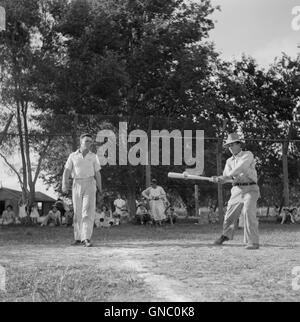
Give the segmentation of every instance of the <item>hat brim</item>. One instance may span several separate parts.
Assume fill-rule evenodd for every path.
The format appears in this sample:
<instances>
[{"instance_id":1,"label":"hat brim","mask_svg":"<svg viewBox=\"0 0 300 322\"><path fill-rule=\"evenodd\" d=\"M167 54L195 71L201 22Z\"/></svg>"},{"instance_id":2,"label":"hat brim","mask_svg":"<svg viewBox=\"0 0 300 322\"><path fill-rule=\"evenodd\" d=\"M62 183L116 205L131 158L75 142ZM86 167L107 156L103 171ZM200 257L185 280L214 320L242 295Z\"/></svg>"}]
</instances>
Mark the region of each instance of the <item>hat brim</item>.
<instances>
[{"instance_id":1,"label":"hat brim","mask_svg":"<svg viewBox=\"0 0 300 322\"><path fill-rule=\"evenodd\" d=\"M238 142L241 143L243 143L242 140L238 139L236 140L234 140L227 142L224 143L224 147L230 144Z\"/></svg>"}]
</instances>

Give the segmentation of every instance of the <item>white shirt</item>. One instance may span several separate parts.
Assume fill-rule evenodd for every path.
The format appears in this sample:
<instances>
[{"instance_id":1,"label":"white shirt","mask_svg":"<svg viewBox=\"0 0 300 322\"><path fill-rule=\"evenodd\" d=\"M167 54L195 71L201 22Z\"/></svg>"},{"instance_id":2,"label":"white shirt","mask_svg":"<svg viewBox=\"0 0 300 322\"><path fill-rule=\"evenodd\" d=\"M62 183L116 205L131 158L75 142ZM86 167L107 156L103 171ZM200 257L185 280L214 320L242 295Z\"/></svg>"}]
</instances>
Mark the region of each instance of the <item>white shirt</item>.
<instances>
[{"instance_id":1,"label":"white shirt","mask_svg":"<svg viewBox=\"0 0 300 322\"><path fill-rule=\"evenodd\" d=\"M85 179L90 177L94 177L97 172L101 170L101 167L100 162L97 155L89 151L85 157L83 157L83 155L80 150L76 150L78 151L71 153L66 163L65 168L71 171L73 178L78 179Z\"/></svg>"},{"instance_id":2,"label":"white shirt","mask_svg":"<svg viewBox=\"0 0 300 322\"><path fill-rule=\"evenodd\" d=\"M253 154L249 151L240 151L237 155L233 156L227 160L224 170L223 175L224 176L234 177L234 182L242 183L253 182L257 183L257 172L255 168L256 163Z\"/></svg>"},{"instance_id":3,"label":"white shirt","mask_svg":"<svg viewBox=\"0 0 300 322\"><path fill-rule=\"evenodd\" d=\"M166 198L166 194L164 190L161 186L157 186L156 188L150 187L145 190L145 192L149 197L150 199L159 197L160 198L161 198L165 199Z\"/></svg>"},{"instance_id":4,"label":"white shirt","mask_svg":"<svg viewBox=\"0 0 300 322\"><path fill-rule=\"evenodd\" d=\"M114 207L115 205L117 214L120 214L122 212L122 208L125 207L126 203L126 201L122 199L116 199L114 202Z\"/></svg>"}]
</instances>

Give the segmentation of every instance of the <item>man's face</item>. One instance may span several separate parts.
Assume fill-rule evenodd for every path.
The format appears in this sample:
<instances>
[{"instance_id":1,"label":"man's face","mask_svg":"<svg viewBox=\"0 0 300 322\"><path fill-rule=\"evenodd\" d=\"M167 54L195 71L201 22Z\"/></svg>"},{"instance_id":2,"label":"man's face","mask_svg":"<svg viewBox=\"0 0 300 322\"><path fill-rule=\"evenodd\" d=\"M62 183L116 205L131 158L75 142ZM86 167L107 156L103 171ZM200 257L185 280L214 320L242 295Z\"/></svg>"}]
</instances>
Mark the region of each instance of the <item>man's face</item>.
<instances>
[{"instance_id":1,"label":"man's face","mask_svg":"<svg viewBox=\"0 0 300 322\"><path fill-rule=\"evenodd\" d=\"M85 150L90 150L91 146L93 141L92 142L92 138L88 137L83 137L81 140L81 148Z\"/></svg>"},{"instance_id":2,"label":"man's face","mask_svg":"<svg viewBox=\"0 0 300 322\"><path fill-rule=\"evenodd\" d=\"M228 144L228 147L231 153L234 155L238 154L241 150L241 144L239 142L236 142Z\"/></svg>"}]
</instances>

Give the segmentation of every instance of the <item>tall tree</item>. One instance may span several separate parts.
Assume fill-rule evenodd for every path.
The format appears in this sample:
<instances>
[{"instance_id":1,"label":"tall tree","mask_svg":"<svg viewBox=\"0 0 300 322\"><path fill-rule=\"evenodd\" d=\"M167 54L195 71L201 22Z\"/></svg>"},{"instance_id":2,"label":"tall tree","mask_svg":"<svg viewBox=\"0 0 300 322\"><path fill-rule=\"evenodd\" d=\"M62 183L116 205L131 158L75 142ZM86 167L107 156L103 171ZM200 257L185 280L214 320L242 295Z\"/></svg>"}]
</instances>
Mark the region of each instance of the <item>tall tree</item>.
<instances>
[{"instance_id":1,"label":"tall tree","mask_svg":"<svg viewBox=\"0 0 300 322\"><path fill-rule=\"evenodd\" d=\"M128 122L128 132L138 127L147 129L149 123L142 120L151 115L186 119L188 114L193 118L192 114L205 104L204 94L207 81L213 71L213 63L217 56L212 46L205 42L209 32L214 26L209 16L214 10L209 1L188 2L181 0L164 1L160 0L93 1L89 0L75 0L69 3L68 8L61 11L56 28L63 36L66 41L68 58L60 73L55 75L54 87L55 95L43 95L48 99L43 103L57 113L68 115L68 113L114 115L119 116ZM138 168L128 165L115 172L122 182L126 184L132 210L134 209L134 202L137 185L144 186Z\"/></svg>"},{"instance_id":2,"label":"tall tree","mask_svg":"<svg viewBox=\"0 0 300 322\"><path fill-rule=\"evenodd\" d=\"M0 81L1 89L1 102L6 108L15 113L16 117L16 129L18 142L15 141L20 150L22 165L21 174L8 159L6 155L1 154L7 164L15 173L18 177L23 191L23 198L29 198L30 204L34 201L35 195L35 186L41 170L41 166L51 141L51 128L47 127L43 128L47 113L40 116L32 116L34 110L42 110L46 112L43 106L39 104L38 84L47 66L52 66L55 60L58 56L57 51L59 40L51 27L51 21L46 1L30 0L1 0L0 4L6 9L6 30L1 32L0 37L0 55L1 77ZM37 158L36 167L33 164L33 154Z\"/></svg>"}]
</instances>

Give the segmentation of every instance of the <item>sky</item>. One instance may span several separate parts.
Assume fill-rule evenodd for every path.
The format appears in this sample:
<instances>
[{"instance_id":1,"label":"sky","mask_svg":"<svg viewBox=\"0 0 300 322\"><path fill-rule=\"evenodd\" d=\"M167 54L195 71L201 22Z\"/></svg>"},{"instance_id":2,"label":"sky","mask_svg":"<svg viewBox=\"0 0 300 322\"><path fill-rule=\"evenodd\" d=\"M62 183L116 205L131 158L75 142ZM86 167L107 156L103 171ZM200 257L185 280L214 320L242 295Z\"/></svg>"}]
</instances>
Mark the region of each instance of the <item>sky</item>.
<instances>
[{"instance_id":1,"label":"sky","mask_svg":"<svg viewBox=\"0 0 300 322\"><path fill-rule=\"evenodd\" d=\"M15 174L12 173L2 160L0 160L0 186L17 190L21 191L20 185ZM36 187L36 191L39 191L45 193L50 196L54 198L58 197L54 190L50 188L48 191L47 188L41 179L38 179ZM21 162L20 157L16 154L13 159L13 163L19 171L21 167Z\"/></svg>"},{"instance_id":2,"label":"sky","mask_svg":"<svg viewBox=\"0 0 300 322\"><path fill-rule=\"evenodd\" d=\"M211 0L214 6L221 5L221 10L214 13L212 18L215 22L215 28L210 34L210 40L214 42L217 51L221 53L221 57L227 60L240 57L242 53L250 55L256 59L259 65L266 67L274 61L275 57L280 56L283 51L294 58L300 51L297 46L300 42L300 31L293 30L292 25L292 21L294 17L292 14L293 7L300 6L300 0ZM0 181L2 185L10 188L19 189L19 184L14 175L9 174L8 170L0 159ZM53 190L47 191L47 188L40 179L36 187L38 191L42 191L53 197L57 197Z\"/></svg>"},{"instance_id":3,"label":"sky","mask_svg":"<svg viewBox=\"0 0 300 322\"><path fill-rule=\"evenodd\" d=\"M222 52L221 57L225 59L239 58L242 53L250 55L256 59L259 65L266 67L273 62L275 57L280 56L282 51L294 58L300 50L297 46L300 42L300 31L293 30L292 25L292 20L296 17L292 15L292 8L300 5L300 0L211 0L212 4L221 6L221 11L214 12L213 19L215 21L215 28L210 34L210 40L214 40L217 51Z\"/></svg>"}]
</instances>

